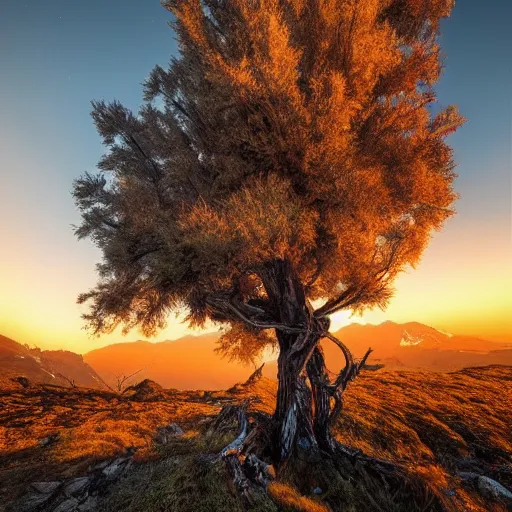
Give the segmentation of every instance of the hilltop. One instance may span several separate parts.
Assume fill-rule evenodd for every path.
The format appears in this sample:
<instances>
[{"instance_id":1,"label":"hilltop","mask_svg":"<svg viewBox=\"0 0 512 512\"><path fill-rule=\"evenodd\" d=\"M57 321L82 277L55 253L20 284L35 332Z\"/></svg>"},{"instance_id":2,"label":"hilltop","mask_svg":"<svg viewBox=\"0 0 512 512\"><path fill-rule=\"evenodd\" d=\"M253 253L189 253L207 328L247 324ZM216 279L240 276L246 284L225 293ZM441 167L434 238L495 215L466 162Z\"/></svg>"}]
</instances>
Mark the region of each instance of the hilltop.
<instances>
[{"instance_id":1,"label":"hilltop","mask_svg":"<svg viewBox=\"0 0 512 512\"><path fill-rule=\"evenodd\" d=\"M145 381L121 394L89 389L66 388L41 384L0 391L0 502L10 511L55 511L96 510L115 512L147 512L151 511L198 512L243 511L244 506L218 453L239 433L236 422L219 427L218 414L249 399L249 419L271 413L274 406L276 383L263 377L224 391L208 392L165 389L152 381ZM388 488L367 474L364 479L356 475L345 480L329 481L314 471L305 471L299 480L285 473L277 475L253 510L272 512L280 510L311 511L421 510L428 511L505 511L507 504L496 498L485 484L488 478L512 489L512 443L509 434L512 429L511 395L512 367L494 366L466 369L453 373L381 371L363 373L350 387L345 396L345 408L337 426L337 437L346 445L401 468L411 483L407 496L415 502L404 502L403 490Z\"/></svg>"}]
</instances>

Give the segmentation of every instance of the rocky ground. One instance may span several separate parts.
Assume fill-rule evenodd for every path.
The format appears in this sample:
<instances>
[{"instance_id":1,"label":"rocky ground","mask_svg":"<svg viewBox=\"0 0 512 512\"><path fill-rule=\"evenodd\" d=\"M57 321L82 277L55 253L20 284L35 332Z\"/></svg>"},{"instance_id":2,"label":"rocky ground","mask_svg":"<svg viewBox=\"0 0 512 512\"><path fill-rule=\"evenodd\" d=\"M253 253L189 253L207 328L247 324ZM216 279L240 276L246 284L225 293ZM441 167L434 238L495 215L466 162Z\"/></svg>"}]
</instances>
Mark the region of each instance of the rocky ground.
<instances>
[{"instance_id":1,"label":"rocky ground","mask_svg":"<svg viewBox=\"0 0 512 512\"><path fill-rule=\"evenodd\" d=\"M0 391L0 509L13 512L136 511L207 512L248 510L248 504L240 499L219 453L237 434L237 423L214 429L216 416L226 406L234 406L248 400L249 419L272 412L276 382L263 378L223 392L165 390L151 381L145 381L119 394L95 390L13 382L11 386ZM337 426L338 440L366 454L398 465L411 480L421 482L421 509L401 501L397 493L373 482L355 479L333 482L312 471L304 471L308 478L294 479L285 473L270 476L271 482L249 509L262 512L284 510L307 511L416 510L479 511L510 510L512 503L512 424L511 399L512 367L495 366L442 374L427 372L368 372L356 380L346 393L345 410Z\"/></svg>"}]
</instances>

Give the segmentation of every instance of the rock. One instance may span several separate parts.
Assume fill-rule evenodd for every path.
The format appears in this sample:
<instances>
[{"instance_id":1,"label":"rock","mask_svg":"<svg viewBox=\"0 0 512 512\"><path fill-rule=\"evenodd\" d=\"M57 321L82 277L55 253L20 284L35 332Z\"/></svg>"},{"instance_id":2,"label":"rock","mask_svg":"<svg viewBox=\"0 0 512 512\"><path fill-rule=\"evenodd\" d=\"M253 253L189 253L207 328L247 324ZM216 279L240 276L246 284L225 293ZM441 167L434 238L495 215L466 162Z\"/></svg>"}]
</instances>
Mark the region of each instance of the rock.
<instances>
[{"instance_id":1,"label":"rock","mask_svg":"<svg viewBox=\"0 0 512 512\"><path fill-rule=\"evenodd\" d=\"M51 434L47 437L42 439L38 442L39 446L44 447L48 446L54 443L58 440L60 436L59 433L55 433Z\"/></svg>"},{"instance_id":2,"label":"rock","mask_svg":"<svg viewBox=\"0 0 512 512\"><path fill-rule=\"evenodd\" d=\"M57 481L52 481L48 482L34 482L31 484L31 488L42 494L51 494L59 488L61 484L61 482Z\"/></svg>"},{"instance_id":3,"label":"rock","mask_svg":"<svg viewBox=\"0 0 512 512\"><path fill-rule=\"evenodd\" d=\"M110 461L106 460L94 466L93 470L101 470L108 466L110 463Z\"/></svg>"},{"instance_id":4,"label":"rock","mask_svg":"<svg viewBox=\"0 0 512 512\"><path fill-rule=\"evenodd\" d=\"M77 499L75 498L70 498L59 504L56 508L54 508L52 512L73 512L78 509L77 508L79 503Z\"/></svg>"},{"instance_id":5,"label":"rock","mask_svg":"<svg viewBox=\"0 0 512 512\"><path fill-rule=\"evenodd\" d=\"M105 467L102 472L104 475L110 478L115 478L115 476L121 472L123 468L122 468L124 461L121 459L116 459L116 460Z\"/></svg>"},{"instance_id":6,"label":"rock","mask_svg":"<svg viewBox=\"0 0 512 512\"><path fill-rule=\"evenodd\" d=\"M16 506L16 512L32 512L38 510L47 502L52 498L62 483L57 481L53 481L51 482L35 482L31 484L27 492L18 502Z\"/></svg>"},{"instance_id":7,"label":"rock","mask_svg":"<svg viewBox=\"0 0 512 512\"><path fill-rule=\"evenodd\" d=\"M78 496L84 492L89 485L90 481L90 477L78 477L80 478L75 478L68 482L64 486L64 494L68 496Z\"/></svg>"},{"instance_id":8,"label":"rock","mask_svg":"<svg viewBox=\"0 0 512 512\"><path fill-rule=\"evenodd\" d=\"M30 382L29 379L23 376L19 376L19 377L9 379L11 380L11 381L19 384L24 388L26 388L30 386Z\"/></svg>"},{"instance_id":9,"label":"rock","mask_svg":"<svg viewBox=\"0 0 512 512\"><path fill-rule=\"evenodd\" d=\"M108 480L112 480L117 478L125 471L126 471L131 464L132 460L128 457L122 457L115 460L103 469L102 473L106 476Z\"/></svg>"},{"instance_id":10,"label":"rock","mask_svg":"<svg viewBox=\"0 0 512 512\"><path fill-rule=\"evenodd\" d=\"M131 394L131 400L140 401L157 401L166 398L166 394L163 388L158 384L148 379L146 379L141 382L133 386L128 387L125 391L125 393Z\"/></svg>"},{"instance_id":11,"label":"rock","mask_svg":"<svg viewBox=\"0 0 512 512\"><path fill-rule=\"evenodd\" d=\"M480 492L484 495L488 497L510 501L512 501L512 492L496 481L488 477L484 476L479 476L477 480L477 486Z\"/></svg>"},{"instance_id":12,"label":"rock","mask_svg":"<svg viewBox=\"0 0 512 512\"><path fill-rule=\"evenodd\" d=\"M376 371L381 369L385 367L385 365L383 364L372 364L374 365L368 364L364 364L362 368L363 370L372 371Z\"/></svg>"},{"instance_id":13,"label":"rock","mask_svg":"<svg viewBox=\"0 0 512 512\"><path fill-rule=\"evenodd\" d=\"M312 492L317 495L322 494L323 490L319 487L316 487Z\"/></svg>"},{"instance_id":14,"label":"rock","mask_svg":"<svg viewBox=\"0 0 512 512\"><path fill-rule=\"evenodd\" d=\"M89 496L86 501L82 503L78 506L78 510L81 512L92 512L97 510L97 499L94 497Z\"/></svg>"},{"instance_id":15,"label":"rock","mask_svg":"<svg viewBox=\"0 0 512 512\"><path fill-rule=\"evenodd\" d=\"M173 435L178 436L184 435L184 432L180 426L174 423L173 424L169 424L167 427L167 430L173 433Z\"/></svg>"},{"instance_id":16,"label":"rock","mask_svg":"<svg viewBox=\"0 0 512 512\"><path fill-rule=\"evenodd\" d=\"M52 494L41 494L37 492L32 492L34 493L29 493L22 497L17 503L15 508L16 512L32 512L36 510L39 510L41 506L51 498Z\"/></svg>"},{"instance_id":17,"label":"rock","mask_svg":"<svg viewBox=\"0 0 512 512\"><path fill-rule=\"evenodd\" d=\"M159 427L155 436L155 440L158 444L167 445L171 438L180 436L184 435L184 431L177 424L173 423L168 425L164 427Z\"/></svg>"},{"instance_id":18,"label":"rock","mask_svg":"<svg viewBox=\"0 0 512 512\"><path fill-rule=\"evenodd\" d=\"M458 475L461 479L469 481L475 481L476 483L476 480L480 475L476 473L472 472L459 472Z\"/></svg>"}]
</instances>

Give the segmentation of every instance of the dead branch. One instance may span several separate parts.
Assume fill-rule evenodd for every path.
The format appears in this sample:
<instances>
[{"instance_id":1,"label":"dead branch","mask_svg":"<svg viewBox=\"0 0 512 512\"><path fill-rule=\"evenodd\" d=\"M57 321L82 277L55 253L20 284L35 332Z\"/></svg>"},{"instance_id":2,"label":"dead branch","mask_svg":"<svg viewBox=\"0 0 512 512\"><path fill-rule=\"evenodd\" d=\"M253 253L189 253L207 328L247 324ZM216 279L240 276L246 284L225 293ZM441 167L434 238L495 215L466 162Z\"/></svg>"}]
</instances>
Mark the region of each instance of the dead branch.
<instances>
[{"instance_id":1,"label":"dead branch","mask_svg":"<svg viewBox=\"0 0 512 512\"><path fill-rule=\"evenodd\" d=\"M61 373L58 373L57 371L56 375L64 380L69 383L71 388L76 388L77 386L75 380L68 377Z\"/></svg>"},{"instance_id":2,"label":"dead branch","mask_svg":"<svg viewBox=\"0 0 512 512\"><path fill-rule=\"evenodd\" d=\"M127 376L123 374L117 375L115 375L116 381L116 388L118 393L124 392L125 388L126 390L126 385L127 381L144 370L146 368L142 368L131 374Z\"/></svg>"}]
</instances>

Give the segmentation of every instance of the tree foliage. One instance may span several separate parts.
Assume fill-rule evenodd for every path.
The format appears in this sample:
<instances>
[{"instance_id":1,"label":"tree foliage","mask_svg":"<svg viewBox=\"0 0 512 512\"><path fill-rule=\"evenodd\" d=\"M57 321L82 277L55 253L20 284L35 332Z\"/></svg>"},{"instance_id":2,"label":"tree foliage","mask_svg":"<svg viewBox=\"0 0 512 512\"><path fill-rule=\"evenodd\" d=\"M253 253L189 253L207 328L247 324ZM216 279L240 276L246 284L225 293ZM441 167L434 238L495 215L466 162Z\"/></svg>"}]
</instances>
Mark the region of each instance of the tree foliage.
<instances>
[{"instance_id":1,"label":"tree foliage","mask_svg":"<svg viewBox=\"0 0 512 512\"><path fill-rule=\"evenodd\" d=\"M257 331L283 321L274 310L260 272L276 261L287 261L304 290L306 301L324 300L315 314L319 319L341 309L360 310L388 304L394 279L404 268L417 263L432 234L453 212L454 161L445 137L464 122L453 105L434 114L435 86L442 68L437 38L440 20L450 14L453 0L172 0L164 4L174 15L173 27L179 41L179 55L173 57L167 70L157 66L145 82L145 103L136 116L118 102L93 102L93 119L108 151L98 164L99 174L86 174L75 182L74 196L84 219L76 231L79 238L90 237L103 252L97 287L78 298L91 306L85 318L94 333L109 332L121 324L126 331L138 325L147 336L164 327L170 311L186 307L190 324L201 326L208 319L233 325L234 332L223 340L226 350L236 356L244 353L241 332L251 328L256 338L247 337L246 356L253 358L258 335L262 347L273 340Z\"/></svg>"}]
</instances>

